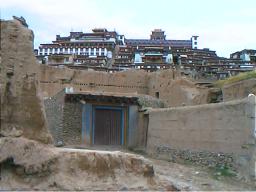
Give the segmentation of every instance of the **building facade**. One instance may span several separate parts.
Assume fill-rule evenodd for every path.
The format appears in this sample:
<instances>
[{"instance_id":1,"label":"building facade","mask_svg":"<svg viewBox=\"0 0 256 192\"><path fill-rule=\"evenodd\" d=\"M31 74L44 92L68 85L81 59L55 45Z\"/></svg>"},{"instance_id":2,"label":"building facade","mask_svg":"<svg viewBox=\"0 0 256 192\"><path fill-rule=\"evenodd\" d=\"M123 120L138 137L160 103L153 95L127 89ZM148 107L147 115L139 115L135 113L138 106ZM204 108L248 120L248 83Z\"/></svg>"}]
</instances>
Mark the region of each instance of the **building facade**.
<instances>
[{"instance_id":1,"label":"building facade","mask_svg":"<svg viewBox=\"0 0 256 192\"><path fill-rule=\"evenodd\" d=\"M56 40L49 44L40 44L38 51L38 56L45 56L47 57L51 55L59 55L66 54L75 55L74 59L74 63L81 64L85 63L89 65L106 65L105 61L112 59L113 53L117 45L124 45L124 36L119 34L115 31L109 31L103 28L101 29L92 29L92 33L74 32L70 32L70 35L66 37L61 37L60 35L56 35Z\"/></svg>"},{"instance_id":2,"label":"building facade","mask_svg":"<svg viewBox=\"0 0 256 192\"><path fill-rule=\"evenodd\" d=\"M250 49L243 49L245 50L235 52L235 53L230 54L230 58L233 59L240 59L245 62L252 62L256 63L256 50Z\"/></svg>"},{"instance_id":3,"label":"building facade","mask_svg":"<svg viewBox=\"0 0 256 192\"><path fill-rule=\"evenodd\" d=\"M149 39L125 39L125 46L130 48L132 53L133 58L128 58L132 61L131 65L135 68L140 69L144 69L150 71L160 69L170 68L174 62L173 57L175 53L171 50L191 48L189 49L198 48L193 44L197 44L197 40L198 36L194 36L189 40L170 40L166 39L165 31L158 29L154 29L151 34ZM118 64L120 63L115 63Z\"/></svg>"},{"instance_id":4,"label":"building facade","mask_svg":"<svg viewBox=\"0 0 256 192\"><path fill-rule=\"evenodd\" d=\"M164 68L173 63L173 59L172 50L189 48L190 49L197 48L197 40L198 36L194 36L189 40L167 40L166 38L165 31L158 29L153 30L149 39L126 39L124 35L120 35L115 31L109 31L106 29L103 28L99 29L93 29L92 33L74 32L70 32L70 36L62 37L56 34L56 40L49 44L41 44L35 52L38 58L52 64L48 58L54 55L59 55L59 59L63 55L73 55L73 59L74 65L79 65L89 67L110 67L122 69L131 68L151 68L155 69Z\"/></svg>"},{"instance_id":5,"label":"building facade","mask_svg":"<svg viewBox=\"0 0 256 192\"><path fill-rule=\"evenodd\" d=\"M70 32L70 36L62 37L56 34L56 40L49 44L41 44L35 52L40 63L56 66L64 66L77 69L90 69L112 72L134 68L149 71L155 71L161 69L166 69L174 67L178 67L184 69L185 73L195 73L203 77L218 76L222 77L225 73L225 77L247 71L251 71L255 68L256 58L256 50L243 50L231 54L229 59L217 56L216 52L207 48L201 49L198 48L198 36L194 35L190 39L184 40L175 40L167 39L165 32L161 29L154 29L151 33L148 39L127 39L124 35L120 35L115 31L109 31L104 28L95 28L91 33L75 32Z\"/></svg>"}]
</instances>

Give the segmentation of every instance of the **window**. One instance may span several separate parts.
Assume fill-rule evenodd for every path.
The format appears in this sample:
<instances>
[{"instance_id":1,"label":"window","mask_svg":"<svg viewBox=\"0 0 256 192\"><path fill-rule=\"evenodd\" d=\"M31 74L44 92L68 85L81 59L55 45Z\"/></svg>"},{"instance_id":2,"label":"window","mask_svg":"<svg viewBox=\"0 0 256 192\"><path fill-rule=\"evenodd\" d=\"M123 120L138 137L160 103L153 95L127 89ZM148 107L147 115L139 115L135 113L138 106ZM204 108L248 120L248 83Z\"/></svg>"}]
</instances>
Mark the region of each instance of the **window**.
<instances>
[{"instance_id":1,"label":"window","mask_svg":"<svg viewBox=\"0 0 256 192\"><path fill-rule=\"evenodd\" d=\"M69 62L69 58L65 58L64 60L64 64L65 63Z\"/></svg>"},{"instance_id":2,"label":"window","mask_svg":"<svg viewBox=\"0 0 256 192\"><path fill-rule=\"evenodd\" d=\"M159 98L159 92L155 92L155 97L158 98Z\"/></svg>"}]
</instances>

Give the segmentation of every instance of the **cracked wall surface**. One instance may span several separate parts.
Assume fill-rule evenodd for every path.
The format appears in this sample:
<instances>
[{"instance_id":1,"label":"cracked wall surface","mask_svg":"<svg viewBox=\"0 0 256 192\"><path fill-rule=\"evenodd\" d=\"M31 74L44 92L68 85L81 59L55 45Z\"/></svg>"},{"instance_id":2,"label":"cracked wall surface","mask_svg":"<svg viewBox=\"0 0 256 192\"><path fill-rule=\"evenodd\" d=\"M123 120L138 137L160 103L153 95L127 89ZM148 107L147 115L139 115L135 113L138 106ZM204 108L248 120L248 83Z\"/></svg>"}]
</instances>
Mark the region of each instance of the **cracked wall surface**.
<instances>
[{"instance_id":1,"label":"cracked wall surface","mask_svg":"<svg viewBox=\"0 0 256 192\"><path fill-rule=\"evenodd\" d=\"M66 87L73 87L75 92L76 91L111 92L124 93L133 93L149 95L154 97L158 96L162 100L170 106L195 105L208 103L208 93L209 89L201 87L195 85L195 83L181 76L178 71L172 70L162 70L152 73L141 70L131 70L113 73L95 71L77 70L66 68L57 68L44 65L40 65L40 86L44 97L49 97L53 96Z\"/></svg>"}]
</instances>

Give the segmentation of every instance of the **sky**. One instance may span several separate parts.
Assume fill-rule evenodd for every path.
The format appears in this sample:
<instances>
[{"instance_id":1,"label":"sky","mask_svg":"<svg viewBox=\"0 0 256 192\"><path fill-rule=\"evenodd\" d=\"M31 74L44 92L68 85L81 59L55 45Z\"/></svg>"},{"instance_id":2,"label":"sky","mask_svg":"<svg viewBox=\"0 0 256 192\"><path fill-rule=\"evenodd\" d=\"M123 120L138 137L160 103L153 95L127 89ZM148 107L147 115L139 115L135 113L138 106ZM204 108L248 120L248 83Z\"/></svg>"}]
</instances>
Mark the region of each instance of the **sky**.
<instances>
[{"instance_id":1,"label":"sky","mask_svg":"<svg viewBox=\"0 0 256 192\"><path fill-rule=\"evenodd\" d=\"M42 43L49 43L55 40L57 34L64 36L68 36L70 31L77 31L90 32L94 28L106 28L109 30L115 30L120 34L124 34L126 38L143 38L148 39L152 30L161 28L167 34L167 39L186 40L190 39L192 35L199 35L198 48L209 48L216 51L219 56L228 57L232 53L244 49L256 49L256 0L0 0L0 18L6 20L12 19L12 15L19 16L23 16L26 20L30 28L34 31L35 39L34 43L36 49Z\"/></svg>"}]
</instances>

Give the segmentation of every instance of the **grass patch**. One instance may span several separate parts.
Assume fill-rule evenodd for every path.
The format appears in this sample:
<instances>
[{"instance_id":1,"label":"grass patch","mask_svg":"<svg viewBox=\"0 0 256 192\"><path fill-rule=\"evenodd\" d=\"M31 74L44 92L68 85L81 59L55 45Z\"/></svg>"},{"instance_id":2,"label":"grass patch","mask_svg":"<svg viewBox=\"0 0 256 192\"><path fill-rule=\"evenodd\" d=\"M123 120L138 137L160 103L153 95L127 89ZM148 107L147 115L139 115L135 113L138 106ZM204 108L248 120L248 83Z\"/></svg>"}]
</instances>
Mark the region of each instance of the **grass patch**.
<instances>
[{"instance_id":1,"label":"grass patch","mask_svg":"<svg viewBox=\"0 0 256 192\"><path fill-rule=\"evenodd\" d=\"M191 160L187 159L184 160L179 162L182 164L190 166L199 166L197 165ZM200 168L201 166L199 164Z\"/></svg>"},{"instance_id":2,"label":"grass patch","mask_svg":"<svg viewBox=\"0 0 256 192\"><path fill-rule=\"evenodd\" d=\"M128 146L128 150L134 153L142 155L146 155L146 153L144 149L137 148L129 147Z\"/></svg>"},{"instance_id":3,"label":"grass patch","mask_svg":"<svg viewBox=\"0 0 256 192\"><path fill-rule=\"evenodd\" d=\"M249 71L251 72L247 72L241 73L235 76L233 76L223 80L216 81L214 85L217 87L222 88L224 85L233 83L238 82L244 80L255 78L256 78L256 71Z\"/></svg>"},{"instance_id":4,"label":"grass patch","mask_svg":"<svg viewBox=\"0 0 256 192\"><path fill-rule=\"evenodd\" d=\"M236 172L232 170L227 166L217 166L215 167L214 167L212 171L213 171L213 178L217 179L218 180L222 177L234 177L238 174Z\"/></svg>"}]
</instances>

